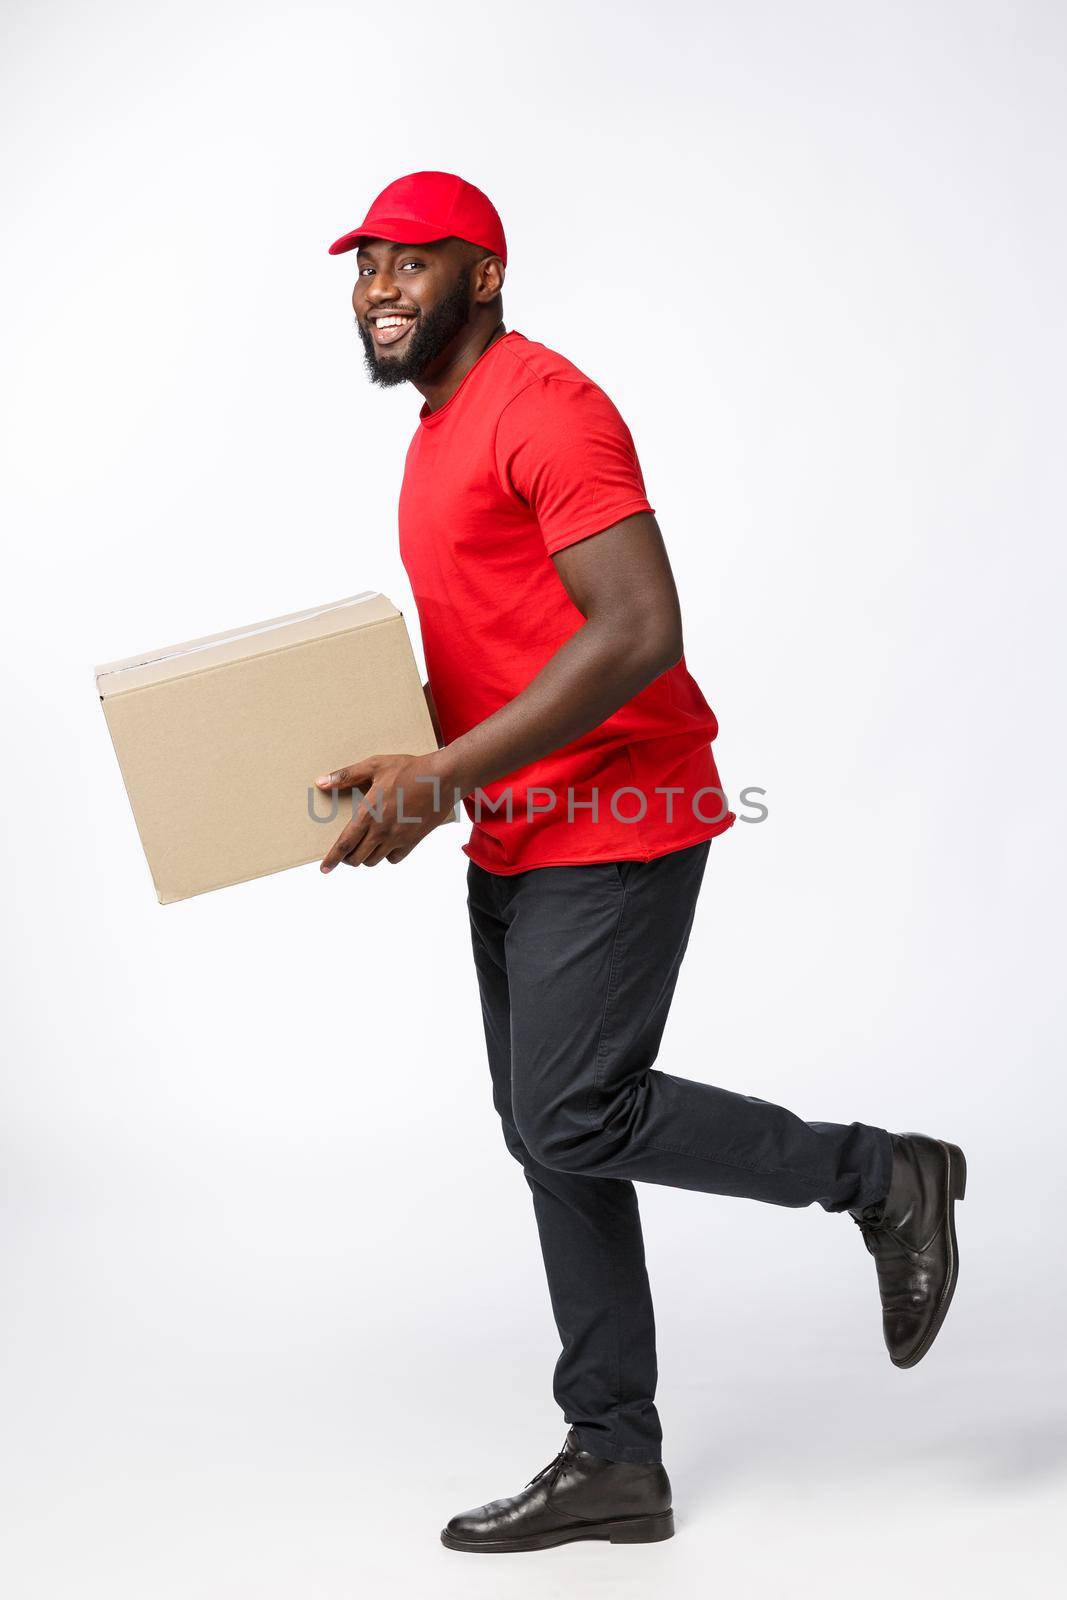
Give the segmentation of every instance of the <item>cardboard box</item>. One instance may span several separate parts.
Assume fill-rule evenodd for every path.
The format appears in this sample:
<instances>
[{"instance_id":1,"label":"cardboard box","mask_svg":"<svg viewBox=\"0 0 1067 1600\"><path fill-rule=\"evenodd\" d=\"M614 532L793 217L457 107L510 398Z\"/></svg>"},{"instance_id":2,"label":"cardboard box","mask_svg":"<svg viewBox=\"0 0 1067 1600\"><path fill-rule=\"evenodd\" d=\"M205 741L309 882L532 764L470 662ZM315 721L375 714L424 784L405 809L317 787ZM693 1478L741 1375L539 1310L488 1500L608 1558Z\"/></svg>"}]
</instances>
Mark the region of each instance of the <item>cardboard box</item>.
<instances>
[{"instance_id":1,"label":"cardboard box","mask_svg":"<svg viewBox=\"0 0 1067 1600\"><path fill-rule=\"evenodd\" d=\"M350 797L341 794L338 815L328 824L309 815L309 791L318 816L328 816L332 797L313 788L316 775L373 754L434 751L437 745L403 616L385 596L369 592L331 604L96 667L96 684L159 901L164 904L320 859L352 814Z\"/></svg>"}]
</instances>

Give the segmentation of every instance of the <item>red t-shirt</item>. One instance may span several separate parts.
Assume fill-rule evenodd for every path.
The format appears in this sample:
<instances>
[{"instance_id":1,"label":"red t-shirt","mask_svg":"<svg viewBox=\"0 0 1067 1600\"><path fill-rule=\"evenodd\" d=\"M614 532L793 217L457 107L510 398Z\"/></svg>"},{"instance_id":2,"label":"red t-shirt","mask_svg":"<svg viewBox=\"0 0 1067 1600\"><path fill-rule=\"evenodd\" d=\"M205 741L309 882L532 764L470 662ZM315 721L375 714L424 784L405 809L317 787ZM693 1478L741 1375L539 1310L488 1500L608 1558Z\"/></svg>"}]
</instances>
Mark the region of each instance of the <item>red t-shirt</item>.
<instances>
[{"instance_id":1,"label":"red t-shirt","mask_svg":"<svg viewBox=\"0 0 1067 1600\"><path fill-rule=\"evenodd\" d=\"M407 455L399 509L400 551L418 610L428 676L445 742L451 742L519 694L584 620L556 570L551 554L637 513L651 511L630 432L607 395L564 357L512 330L487 347L446 405L431 413L424 402ZM712 837L733 824L711 751L718 722L682 659L590 732L463 800L474 828L464 851L490 872L510 874L533 867L655 857Z\"/></svg>"}]
</instances>

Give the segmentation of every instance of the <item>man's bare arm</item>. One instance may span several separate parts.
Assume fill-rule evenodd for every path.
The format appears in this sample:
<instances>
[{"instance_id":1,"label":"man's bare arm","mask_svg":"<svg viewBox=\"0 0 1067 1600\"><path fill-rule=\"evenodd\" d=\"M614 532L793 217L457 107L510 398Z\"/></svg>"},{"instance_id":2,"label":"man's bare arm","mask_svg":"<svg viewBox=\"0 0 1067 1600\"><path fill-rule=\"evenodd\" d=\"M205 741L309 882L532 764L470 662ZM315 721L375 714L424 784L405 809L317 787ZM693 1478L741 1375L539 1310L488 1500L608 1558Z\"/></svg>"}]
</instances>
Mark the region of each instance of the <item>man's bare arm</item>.
<instances>
[{"instance_id":1,"label":"man's bare arm","mask_svg":"<svg viewBox=\"0 0 1067 1600\"><path fill-rule=\"evenodd\" d=\"M683 646L678 596L660 530L652 514L641 512L558 552L553 559L565 588L585 620L518 695L464 735L432 753L418 757L407 754L375 756L316 779L320 788L362 791L369 805L344 828L325 856L320 869L330 873L341 861L354 866L400 861L452 812L454 794L467 795L541 758L597 726L681 658ZM426 700L436 721L430 692Z\"/></svg>"},{"instance_id":2,"label":"man's bare arm","mask_svg":"<svg viewBox=\"0 0 1067 1600\"><path fill-rule=\"evenodd\" d=\"M652 513L640 513L558 552L553 559L568 594L586 620L514 699L441 751L445 784L465 795L543 757L600 724L679 659L684 651L678 595L661 533Z\"/></svg>"}]
</instances>

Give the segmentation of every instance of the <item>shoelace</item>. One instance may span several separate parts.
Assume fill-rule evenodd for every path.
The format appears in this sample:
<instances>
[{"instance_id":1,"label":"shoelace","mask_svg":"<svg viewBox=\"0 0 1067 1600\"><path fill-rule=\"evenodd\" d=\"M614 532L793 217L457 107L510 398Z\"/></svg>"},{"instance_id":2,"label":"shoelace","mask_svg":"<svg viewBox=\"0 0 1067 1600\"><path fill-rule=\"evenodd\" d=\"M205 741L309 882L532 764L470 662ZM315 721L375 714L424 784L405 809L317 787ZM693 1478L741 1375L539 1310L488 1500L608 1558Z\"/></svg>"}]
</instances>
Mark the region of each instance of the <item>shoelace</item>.
<instances>
[{"instance_id":1,"label":"shoelace","mask_svg":"<svg viewBox=\"0 0 1067 1600\"><path fill-rule=\"evenodd\" d=\"M869 1206L858 1216L853 1215L852 1219L861 1230L865 1245L869 1252L874 1253L874 1237L885 1229L885 1224L882 1206Z\"/></svg>"},{"instance_id":2,"label":"shoelace","mask_svg":"<svg viewBox=\"0 0 1067 1600\"><path fill-rule=\"evenodd\" d=\"M555 1457L544 1467L527 1483L526 1487L530 1487L551 1470L552 1476L550 1486L554 1484L568 1456L567 1448L565 1444Z\"/></svg>"}]
</instances>

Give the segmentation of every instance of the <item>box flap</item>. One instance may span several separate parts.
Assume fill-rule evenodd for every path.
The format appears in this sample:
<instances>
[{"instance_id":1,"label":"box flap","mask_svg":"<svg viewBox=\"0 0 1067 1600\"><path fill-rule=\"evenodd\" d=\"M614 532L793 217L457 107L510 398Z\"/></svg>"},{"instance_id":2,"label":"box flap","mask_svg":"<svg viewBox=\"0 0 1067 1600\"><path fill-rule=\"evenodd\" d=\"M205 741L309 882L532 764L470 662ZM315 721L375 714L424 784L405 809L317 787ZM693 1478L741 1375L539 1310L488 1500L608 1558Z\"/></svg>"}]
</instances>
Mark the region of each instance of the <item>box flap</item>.
<instances>
[{"instance_id":1,"label":"box flap","mask_svg":"<svg viewBox=\"0 0 1067 1600\"><path fill-rule=\"evenodd\" d=\"M222 633L175 644L94 667L98 695L103 699L239 660L244 660L315 639L364 627L401 615L386 595L367 591L341 600Z\"/></svg>"}]
</instances>

